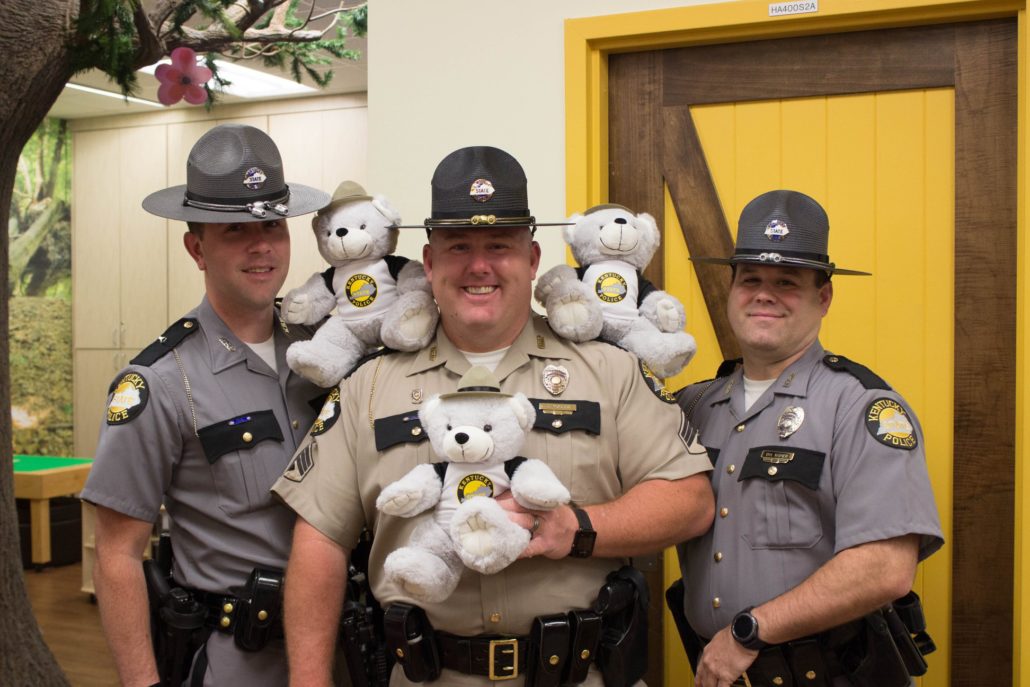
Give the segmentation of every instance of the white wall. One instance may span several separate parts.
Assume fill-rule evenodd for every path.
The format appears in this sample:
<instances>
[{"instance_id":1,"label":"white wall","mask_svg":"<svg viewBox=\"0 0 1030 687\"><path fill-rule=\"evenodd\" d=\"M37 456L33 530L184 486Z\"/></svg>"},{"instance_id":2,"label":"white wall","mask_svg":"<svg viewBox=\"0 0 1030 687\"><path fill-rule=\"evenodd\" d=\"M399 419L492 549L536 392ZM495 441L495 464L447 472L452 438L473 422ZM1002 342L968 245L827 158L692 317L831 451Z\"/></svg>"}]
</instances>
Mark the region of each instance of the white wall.
<instances>
[{"instance_id":1,"label":"white wall","mask_svg":"<svg viewBox=\"0 0 1030 687\"><path fill-rule=\"evenodd\" d=\"M430 213L430 180L437 163L452 150L469 145L493 145L509 151L524 165L529 183L530 209L539 221L560 221L565 215L564 19L698 4L697 0L434 0L391 0L377 3L370 10L369 51L369 190L386 194L401 211L406 223L420 222ZM543 269L565 260L560 230L543 228L536 233L544 250ZM425 233L418 230L403 230L398 251L410 257L420 256Z\"/></svg>"}]
</instances>

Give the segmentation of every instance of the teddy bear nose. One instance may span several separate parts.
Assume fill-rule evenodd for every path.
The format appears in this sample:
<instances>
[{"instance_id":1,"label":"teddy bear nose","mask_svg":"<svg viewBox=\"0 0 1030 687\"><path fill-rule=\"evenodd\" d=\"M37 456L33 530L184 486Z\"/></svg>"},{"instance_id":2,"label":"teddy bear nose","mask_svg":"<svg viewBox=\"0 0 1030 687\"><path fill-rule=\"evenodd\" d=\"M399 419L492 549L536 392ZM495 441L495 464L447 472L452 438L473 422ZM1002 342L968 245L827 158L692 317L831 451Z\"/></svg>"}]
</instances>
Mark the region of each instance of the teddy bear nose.
<instances>
[{"instance_id":1,"label":"teddy bear nose","mask_svg":"<svg viewBox=\"0 0 1030 687\"><path fill-rule=\"evenodd\" d=\"M348 229L344 227L343 227L336 229L336 232L335 232L338 237L343 237L347 235L348 231Z\"/></svg>"},{"instance_id":2,"label":"teddy bear nose","mask_svg":"<svg viewBox=\"0 0 1030 687\"><path fill-rule=\"evenodd\" d=\"M469 439L469 435L463 432L459 432L454 435L455 441L460 445L467 443Z\"/></svg>"},{"instance_id":3,"label":"teddy bear nose","mask_svg":"<svg viewBox=\"0 0 1030 687\"><path fill-rule=\"evenodd\" d=\"M614 222L618 224L626 224L627 220L626 219L621 217L614 218Z\"/></svg>"}]
</instances>

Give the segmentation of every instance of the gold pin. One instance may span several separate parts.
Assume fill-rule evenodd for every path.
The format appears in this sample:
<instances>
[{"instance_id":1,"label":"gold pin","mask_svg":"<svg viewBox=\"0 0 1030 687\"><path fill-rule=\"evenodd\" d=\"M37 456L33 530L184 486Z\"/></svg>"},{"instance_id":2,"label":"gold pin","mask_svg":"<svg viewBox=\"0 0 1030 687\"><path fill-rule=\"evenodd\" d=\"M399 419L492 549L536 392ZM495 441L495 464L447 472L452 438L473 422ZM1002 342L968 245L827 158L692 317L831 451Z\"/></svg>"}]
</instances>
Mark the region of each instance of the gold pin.
<instances>
[{"instance_id":1,"label":"gold pin","mask_svg":"<svg viewBox=\"0 0 1030 687\"><path fill-rule=\"evenodd\" d=\"M564 366L555 364L549 364L544 369L542 377L543 384L546 390L553 396L559 396L567 389L570 377L569 372Z\"/></svg>"},{"instance_id":2,"label":"gold pin","mask_svg":"<svg viewBox=\"0 0 1030 687\"><path fill-rule=\"evenodd\" d=\"M421 403L423 399L423 388L417 388L411 390L410 398L412 403L417 405Z\"/></svg>"},{"instance_id":3,"label":"gold pin","mask_svg":"<svg viewBox=\"0 0 1030 687\"><path fill-rule=\"evenodd\" d=\"M237 347L233 344L228 340L224 337L219 337L218 341L230 352L235 352Z\"/></svg>"}]
</instances>

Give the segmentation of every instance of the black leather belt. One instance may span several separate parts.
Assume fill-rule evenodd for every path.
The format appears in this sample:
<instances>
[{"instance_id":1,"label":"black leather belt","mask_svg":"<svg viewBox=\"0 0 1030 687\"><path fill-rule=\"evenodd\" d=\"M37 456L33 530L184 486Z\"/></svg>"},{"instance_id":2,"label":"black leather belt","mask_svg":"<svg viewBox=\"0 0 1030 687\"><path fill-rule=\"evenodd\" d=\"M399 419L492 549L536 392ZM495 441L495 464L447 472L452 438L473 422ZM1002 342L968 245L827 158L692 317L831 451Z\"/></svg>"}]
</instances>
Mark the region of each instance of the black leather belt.
<instances>
[{"instance_id":1,"label":"black leather belt","mask_svg":"<svg viewBox=\"0 0 1030 687\"><path fill-rule=\"evenodd\" d=\"M209 627L226 634L233 634L235 628L237 613L241 606L239 597L213 593L200 590L189 589L194 600L206 608L208 612L206 622ZM281 618L275 616L272 620L271 634L273 638L279 639L284 637L282 622Z\"/></svg>"},{"instance_id":2,"label":"black leather belt","mask_svg":"<svg viewBox=\"0 0 1030 687\"><path fill-rule=\"evenodd\" d=\"M471 637L463 637L443 632L436 632L435 636L439 646L441 663L443 667L463 673L484 676L492 680L500 680L511 679L525 672L530 643L528 637L483 636Z\"/></svg>"}]
</instances>

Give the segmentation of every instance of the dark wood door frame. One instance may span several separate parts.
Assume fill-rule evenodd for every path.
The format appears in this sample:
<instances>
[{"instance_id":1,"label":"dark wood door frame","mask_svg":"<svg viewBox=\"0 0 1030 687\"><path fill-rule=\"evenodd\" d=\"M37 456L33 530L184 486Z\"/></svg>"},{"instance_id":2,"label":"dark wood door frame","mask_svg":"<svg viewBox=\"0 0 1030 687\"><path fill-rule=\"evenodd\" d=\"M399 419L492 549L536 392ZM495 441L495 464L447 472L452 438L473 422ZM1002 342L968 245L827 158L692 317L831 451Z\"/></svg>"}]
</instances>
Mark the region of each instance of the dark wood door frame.
<instances>
[{"instance_id":1,"label":"dark wood door frame","mask_svg":"<svg viewBox=\"0 0 1030 687\"><path fill-rule=\"evenodd\" d=\"M954 480L951 672L953 685L1011 684L1015 399L1017 32L1015 19L800 37L612 55L608 57L609 117L609 200L649 213L664 225L664 185L668 186L689 251L695 255L730 255L733 236L724 215L689 111L691 105L951 86L955 92L955 361ZM723 354L733 358L737 349L725 318L726 270L698 264L697 273ZM658 285L664 284L663 260L653 260L646 276ZM648 684L661 677L655 671Z\"/></svg>"}]
</instances>

